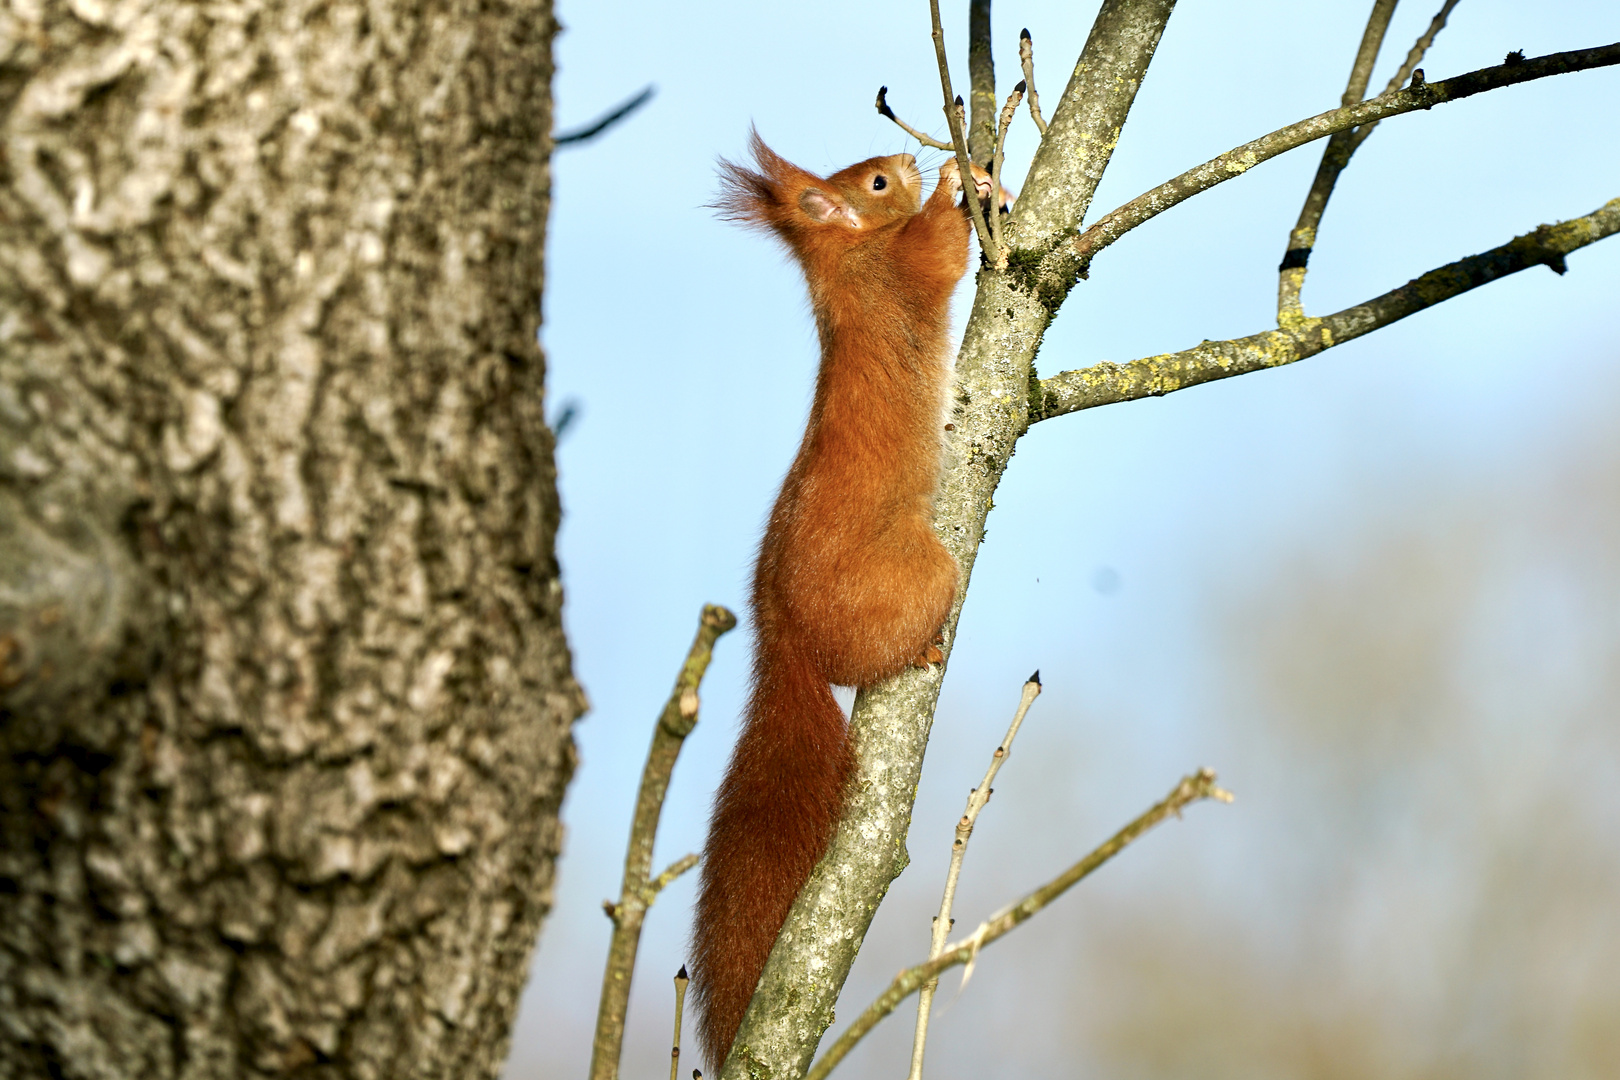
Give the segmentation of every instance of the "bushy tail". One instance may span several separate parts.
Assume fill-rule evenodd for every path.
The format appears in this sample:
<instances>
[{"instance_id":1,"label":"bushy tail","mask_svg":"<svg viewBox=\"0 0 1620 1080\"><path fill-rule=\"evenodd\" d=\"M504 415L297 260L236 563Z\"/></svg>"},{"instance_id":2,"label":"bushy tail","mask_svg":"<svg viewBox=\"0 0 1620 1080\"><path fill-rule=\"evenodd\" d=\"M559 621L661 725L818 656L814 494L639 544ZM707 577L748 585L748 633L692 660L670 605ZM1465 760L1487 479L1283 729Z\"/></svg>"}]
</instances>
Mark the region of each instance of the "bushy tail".
<instances>
[{"instance_id":1,"label":"bushy tail","mask_svg":"<svg viewBox=\"0 0 1620 1080\"><path fill-rule=\"evenodd\" d=\"M761 640L756 656L753 691L745 723L717 797L705 851L693 942L693 990L700 1012L699 1035L707 1060L716 1075L727 1055L774 942L792 904L828 844L842 810L847 782L853 771L854 755L845 718L807 651L792 642Z\"/></svg>"}]
</instances>

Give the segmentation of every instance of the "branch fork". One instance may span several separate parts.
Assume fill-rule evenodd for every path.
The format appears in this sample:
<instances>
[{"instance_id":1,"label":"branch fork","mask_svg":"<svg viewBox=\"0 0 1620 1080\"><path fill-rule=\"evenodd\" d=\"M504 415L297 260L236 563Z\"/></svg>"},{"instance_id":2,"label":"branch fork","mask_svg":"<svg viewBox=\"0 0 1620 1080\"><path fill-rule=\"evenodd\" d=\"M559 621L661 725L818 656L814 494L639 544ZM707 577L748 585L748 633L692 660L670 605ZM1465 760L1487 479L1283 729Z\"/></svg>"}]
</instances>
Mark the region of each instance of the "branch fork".
<instances>
[{"instance_id":1,"label":"branch fork","mask_svg":"<svg viewBox=\"0 0 1620 1080\"><path fill-rule=\"evenodd\" d=\"M708 604L701 614L698 630L670 695L656 722L643 773L627 849L620 899L604 901L603 909L614 925L599 1003L590 1072L590 1080L617 1080L628 999L642 927L646 912L661 891L699 862L699 855L689 854L676 861L654 878L650 878L651 857L664 799L678 754L698 720L698 688L710 662L717 639L738 625L735 615L723 607ZM677 980L678 1000L684 1000L684 966ZM679 1039L679 1016L677 1012L676 1047Z\"/></svg>"}]
</instances>

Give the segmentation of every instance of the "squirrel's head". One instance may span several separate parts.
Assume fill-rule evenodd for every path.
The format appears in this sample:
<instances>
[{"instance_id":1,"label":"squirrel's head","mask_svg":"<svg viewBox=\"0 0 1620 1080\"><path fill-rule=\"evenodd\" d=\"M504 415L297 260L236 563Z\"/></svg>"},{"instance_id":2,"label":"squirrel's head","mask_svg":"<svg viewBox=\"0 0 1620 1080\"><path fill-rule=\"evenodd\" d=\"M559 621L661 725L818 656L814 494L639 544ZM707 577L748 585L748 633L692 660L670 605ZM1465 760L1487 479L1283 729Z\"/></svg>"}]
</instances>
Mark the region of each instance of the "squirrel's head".
<instances>
[{"instance_id":1,"label":"squirrel's head","mask_svg":"<svg viewBox=\"0 0 1620 1080\"><path fill-rule=\"evenodd\" d=\"M721 159L722 192L717 207L726 219L772 230L802 257L811 247L856 245L881 227L915 216L921 207L921 176L913 156L906 154L870 158L822 179L776 155L754 131L749 144L756 170Z\"/></svg>"}]
</instances>

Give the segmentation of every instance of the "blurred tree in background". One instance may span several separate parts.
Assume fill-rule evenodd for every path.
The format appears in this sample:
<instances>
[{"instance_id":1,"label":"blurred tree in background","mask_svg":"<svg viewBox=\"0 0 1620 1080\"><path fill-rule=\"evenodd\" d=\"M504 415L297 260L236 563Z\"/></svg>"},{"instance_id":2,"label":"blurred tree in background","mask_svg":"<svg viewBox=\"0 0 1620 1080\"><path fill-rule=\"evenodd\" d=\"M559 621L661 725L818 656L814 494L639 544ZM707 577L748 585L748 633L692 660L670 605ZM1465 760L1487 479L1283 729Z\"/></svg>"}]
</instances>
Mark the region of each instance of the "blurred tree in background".
<instances>
[{"instance_id":1,"label":"blurred tree in background","mask_svg":"<svg viewBox=\"0 0 1620 1080\"><path fill-rule=\"evenodd\" d=\"M533 945L550 901L561 797L574 760L570 726L584 704L570 673L553 542L558 514L537 336L549 184L551 5L135 1L11 4L0 9L0 853L0 1074L8 1077L489 1076L499 1070Z\"/></svg>"}]
</instances>

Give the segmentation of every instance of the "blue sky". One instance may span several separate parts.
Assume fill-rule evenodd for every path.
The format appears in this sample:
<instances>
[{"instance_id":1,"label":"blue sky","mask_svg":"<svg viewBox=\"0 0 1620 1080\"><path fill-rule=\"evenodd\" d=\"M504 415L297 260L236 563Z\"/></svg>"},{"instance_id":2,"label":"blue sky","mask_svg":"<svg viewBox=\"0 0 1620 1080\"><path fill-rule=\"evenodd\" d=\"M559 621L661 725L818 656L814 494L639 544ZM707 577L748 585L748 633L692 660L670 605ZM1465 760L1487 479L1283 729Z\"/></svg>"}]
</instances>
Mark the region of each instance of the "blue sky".
<instances>
[{"instance_id":1,"label":"blue sky","mask_svg":"<svg viewBox=\"0 0 1620 1080\"><path fill-rule=\"evenodd\" d=\"M1215 767L1244 800L1231 809L1200 807L1097 879L1099 897L1162 894L1192 865L1217 905L1285 920L1300 897L1251 885L1279 856L1272 815L1297 817L1287 756L1249 730L1210 719L1229 702L1230 612L1287 562L1350 563L1378 528L1453 528L1448 492L1537 491L1588 441L1601 440L1620 394L1620 239L1574 253L1566 277L1532 269L1296 366L1043 423L1022 441L995 502L945 687L910 841L913 865L891 894L839 1011L847 1020L899 965L924 955L952 823L1033 667L1047 683L1002 780L968 862L959 917L975 921L1076 858L1201 763ZM557 455L565 519L559 542L575 666L593 705L577 732L583 762L566 801L567 845L515 1041L509 1078L583 1074L609 927L599 901L616 893L635 785L652 726L705 601L741 608L757 532L799 437L817 356L798 274L770 244L714 218L715 157L740 155L751 122L779 154L823 174L874 154L918 148L871 108L877 86L913 125L942 130L926 4L655 4L560 5L558 127L582 123L651 82L656 99L608 136L557 156L544 325L552 415L567 401L579 412ZM1335 311L1544 223L1586 213L1620 194L1620 70L1545 80L1384 122L1340 182L1319 237L1304 298L1310 313ZM1061 312L1036 361L1042 374L1177 349L1274 325L1276 266L1320 155L1319 143L1269 163L1154 220L1102 255ZM1171 22L1090 216L1238 143L1338 104L1368 3L1184 3ZM1497 62L1512 48L1531 56L1620 39L1620 8L1607 0L1540 5L1466 0L1424 63L1430 81ZM1032 925L1027 943L988 957L960 1000L947 994L940 1022L979 1046L1028 1023L1036 1044L1080 994ZM742 630L723 640L703 689L704 714L677 767L654 860L658 867L701 845L708 800L734 734L748 651ZM669 977L683 960L694 874L667 891L648 917L624 1075L667 1061ZM1033 31L1044 103L1054 108L1096 6L1000 4L995 56L1003 94L1017 78L1017 32ZM1428 5L1399 10L1373 84L1380 87L1433 13ZM1019 1050L1021 1074L1090 1075L1094 1059ZM904 1042L891 1034L848 1068L897 1075ZM1008 147L1008 186L1016 190L1036 134L1022 114ZM964 81L964 3L945 13L955 75ZM942 1078L981 1059L965 1053L935 1060ZM1548 636L1576 618L1550 610ZM1046 916L1073 922L1088 900Z\"/></svg>"}]
</instances>

